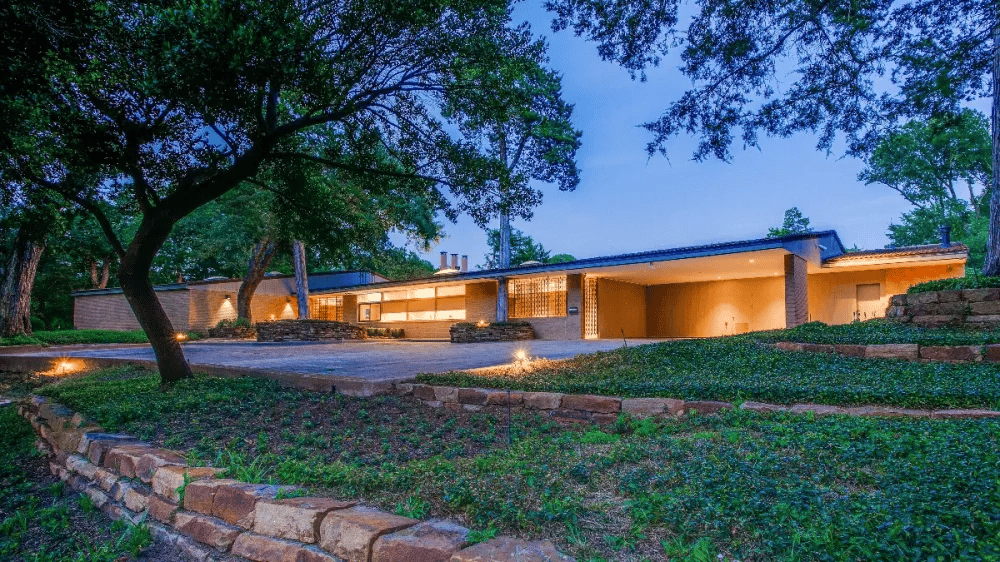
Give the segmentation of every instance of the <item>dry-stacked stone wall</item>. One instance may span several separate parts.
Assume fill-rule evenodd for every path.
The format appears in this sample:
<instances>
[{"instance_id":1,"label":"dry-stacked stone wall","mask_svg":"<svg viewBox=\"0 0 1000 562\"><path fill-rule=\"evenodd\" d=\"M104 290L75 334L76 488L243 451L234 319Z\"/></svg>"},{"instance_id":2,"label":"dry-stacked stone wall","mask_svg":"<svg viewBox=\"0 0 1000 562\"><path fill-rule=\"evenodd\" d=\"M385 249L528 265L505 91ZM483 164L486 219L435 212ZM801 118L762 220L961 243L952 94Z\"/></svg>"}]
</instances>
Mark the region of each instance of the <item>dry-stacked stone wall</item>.
<instances>
[{"instance_id":1,"label":"dry-stacked stone wall","mask_svg":"<svg viewBox=\"0 0 1000 562\"><path fill-rule=\"evenodd\" d=\"M572 561L547 541L526 541L502 536L473 546L468 543L469 529L445 520L420 521L333 498L293 497L294 487L250 483L218 478L220 469L188 465L178 452L154 447L131 436L105 433L99 426L62 406L34 396L19 406L19 414L28 419L39 435L38 448L50 456L50 471L93 501L94 505L113 518L136 524L145 521L156 540L176 545L194 560L205 562L218 559L263 562L462 562L484 561L507 562L530 560Z\"/></svg>"},{"instance_id":2,"label":"dry-stacked stone wall","mask_svg":"<svg viewBox=\"0 0 1000 562\"><path fill-rule=\"evenodd\" d=\"M367 339L367 334L365 329L356 325L344 322L317 320L281 320L257 324L257 341L262 342L341 340Z\"/></svg>"},{"instance_id":3,"label":"dry-stacked stone wall","mask_svg":"<svg viewBox=\"0 0 1000 562\"><path fill-rule=\"evenodd\" d=\"M450 326L450 342L455 343L469 343L528 340L536 339L533 327L527 323L500 323L481 326L471 323L460 323Z\"/></svg>"},{"instance_id":4,"label":"dry-stacked stone wall","mask_svg":"<svg viewBox=\"0 0 1000 562\"><path fill-rule=\"evenodd\" d=\"M211 328L208 329L208 336L211 338L238 339L246 339L255 338L257 335L256 326L241 326L227 326Z\"/></svg>"},{"instance_id":5,"label":"dry-stacked stone wall","mask_svg":"<svg viewBox=\"0 0 1000 562\"><path fill-rule=\"evenodd\" d=\"M986 288L982 289L947 290L895 295L890 300L885 317L894 321L932 327L941 326L950 326L980 329L1000 329L1000 288Z\"/></svg>"},{"instance_id":6,"label":"dry-stacked stone wall","mask_svg":"<svg viewBox=\"0 0 1000 562\"><path fill-rule=\"evenodd\" d=\"M774 347L787 351L797 351L840 354L845 356L890 359L901 359L913 361L966 362L1000 362L1000 344L957 346L928 346L916 344L889 344L867 345L841 344L822 344L787 342L777 342Z\"/></svg>"}]
</instances>

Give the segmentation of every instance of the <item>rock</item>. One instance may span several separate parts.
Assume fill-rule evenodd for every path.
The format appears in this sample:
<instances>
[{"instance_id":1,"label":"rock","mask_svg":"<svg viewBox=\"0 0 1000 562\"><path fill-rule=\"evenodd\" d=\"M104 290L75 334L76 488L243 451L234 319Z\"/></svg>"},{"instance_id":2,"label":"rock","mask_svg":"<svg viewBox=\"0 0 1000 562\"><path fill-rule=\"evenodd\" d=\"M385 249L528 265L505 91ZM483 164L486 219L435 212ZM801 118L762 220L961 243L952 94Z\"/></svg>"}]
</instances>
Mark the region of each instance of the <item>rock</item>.
<instances>
[{"instance_id":1,"label":"rock","mask_svg":"<svg viewBox=\"0 0 1000 562\"><path fill-rule=\"evenodd\" d=\"M983 360L989 362L1000 362L1000 344L992 344L983 347Z\"/></svg>"},{"instance_id":2,"label":"rock","mask_svg":"<svg viewBox=\"0 0 1000 562\"><path fill-rule=\"evenodd\" d=\"M207 467L188 467L168 465L157 468L151 482L152 488L155 493L175 503L180 502L179 490L185 483L185 475L188 483L202 479L213 478L219 469Z\"/></svg>"},{"instance_id":3,"label":"rock","mask_svg":"<svg viewBox=\"0 0 1000 562\"><path fill-rule=\"evenodd\" d=\"M915 324L926 327L939 327L949 325L959 325L962 321L962 317L958 315L914 315L911 321Z\"/></svg>"},{"instance_id":4,"label":"rock","mask_svg":"<svg viewBox=\"0 0 1000 562\"><path fill-rule=\"evenodd\" d=\"M498 537L489 541L475 545L460 551L450 558L450 562L570 562L574 559L558 552L550 541L537 541L531 542L505 537Z\"/></svg>"},{"instance_id":5,"label":"rock","mask_svg":"<svg viewBox=\"0 0 1000 562\"><path fill-rule=\"evenodd\" d=\"M174 519L174 526L177 530L199 542L212 547L221 552L227 552L242 530L214 518L202 515L185 512L178 512Z\"/></svg>"},{"instance_id":6,"label":"rock","mask_svg":"<svg viewBox=\"0 0 1000 562\"><path fill-rule=\"evenodd\" d=\"M873 406L862 406L860 407L854 407L846 408L846 413L850 415L865 417L930 417L931 411L893 407Z\"/></svg>"},{"instance_id":7,"label":"rock","mask_svg":"<svg viewBox=\"0 0 1000 562\"><path fill-rule=\"evenodd\" d=\"M351 561L369 562L375 540L379 537L418 524L418 520L387 513L372 508L362 507L354 507L330 512L323 520L320 530L320 547L333 554Z\"/></svg>"},{"instance_id":8,"label":"rock","mask_svg":"<svg viewBox=\"0 0 1000 562\"><path fill-rule=\"evenodd\" d=\"M762 413L771 413L786 412L790 411L790 408L786 406L750 401L745 401L740 405L740 409Z\"/></svg>"},{"instance_id":9,"label":"rock","mask_svg":"<svg viewBox=\"0 0 1000 562\"><path fill-rule=\"evenodd\" d=\"M123 502L128 509L137 512L141 512L148 509L150 500L150 494L133 486L128 486L125 490L123 498Z\"/></svg>"},{"instance_id":10,"label":"rock","mask_svg":"<svg viewBox=\"0 0 1000 562\"><path fill-rule=\"evenodd\" d=\"M893 295L890 299L890 306L899 307L905 307L907 304L907 294L902 294Z\"/></svg>"},{"instance_id":11,"label":"rock","mask_svg":"<svg viewBox=\"0 0 1000 562\"><path fill-rule=\"evenodd\" d=\"M438 520L429 520L398 532L382 536L375 541L371 562L447 562L453 555L467 544L468 529L448 521Z\"/></svg>"},{"instance_id":12,"label":"rock","mask_svg":"<svg viewBox=\"0 0 1000 562\"><path fill-rule=\"evenodd\" d=\"M84 433L77 448L77 452L87 456L91 462L98 465L102 465L104 457L107 451L116 446L120 446L128 444L137 444L138 440L133 436L121 434L109 434L95 431Z\"/></svg>"},{"instance_id":13,"label":"rock","mask_svg":"<svg viewBox=\"0 0 1000 562\"><path fill-rule=\"evenodd\" d=\"M459 388L457 395L457 401L462 404L482 406L486 404L487 394L486 390L475 388Z\"/></svg>"},{"instance_id":14,"label":"rock","mask_svg":"<svg viewBox=\"0 0 1000 562\"><path fill-rule=\"evenodd\" d=\"M185 489L184 502L184 508L190 511L194 511L207 515L212 515L213 511L213 506L215 493L219 486L225 485L240 484L240 482L230 479L208 479L188 483Z\"/></svg>"},{"instance_id":15,"label":"rock","mask_svg":"<svg viewBox=\"0 0 1000 562\"><path fill-rule=\"evenodd\" d=\"M139 460L135 467L135 472L136 476L146 483L150 483L154 473L158 468L166 465L185 466L186 462L183 456L174 451L163 449L149 449Z\"/></svg>"},{"instance_id":16,"label":"rock","mask_svg":"<svg viewBox=\"0 0 1000 562\"><path fill-rule=\"evenodd\" d=\"M733 409L733 405L727 402L715 401L687 401L683 404L685 409L689 414L693 411L701 415L713 414L723 410Z\"/></svg>"},{"instance_id":17,"label":"rock","mask_svg":"<svg viewBox=\"0 0 1000 562\"><path fill-rule=\"evenodd\" d=\"M136 467L140 459L151 447L145 444L136 444L134 445L114 446L104 455L102 463L104 467L117 472L122 476L128 478L136 478ZM94 444L92 447L103 447L103 445ZM93 451L91 455L93 458Z\"/></svg>"},{"instance_id":18,"label":"rock","mask_svg":"<svg viewBox=\"0 0 1000 562\"><path fill-rule=\"evenodd\" d=\"M894 358L912 360L917 360L919 352L919 346L916 344L884 344L882 345L870 345L865 347L865 357L870 358Z\"/></svg>"},{"instance_id":19,"label":"rock","mask_svg":"<svg viewBox=\"0 0 1000 562\"><path fill-rule=\"evenodd\" d=\"M83 491L91 500L96 508L103 508L110 500L109 496L103 491L99 489L100 488L90 487L86 487Z\"/></svg>"},{"instance_id":20,"label":"rock","mask_svg":"<svg viewBox=\"0 0 1000 562\"><path fill-rule=\"evenodd\" d=\"M675 399L663 398L627 398L622 400L621 407L623 412L636 417L643 417L658 416L666 414L671 415L676 415L684 409L684 401Z\"/></svg>"},{"instance_id":21,"label":"rock","mask_svg":"<svg viewBox=\"0 0 1000 562\"><path fill-rule=\"evenodd\" d=\"M938 292L938 303L950 303L962 300L962 290L942 290Z\"/></svg>"},{"instance_id":22,"label":"rock","mask_svg":"<svg viewBox=\"0 0 1000 562\"><path fill-rule=\"evenodd\" d=\"M231 553L256 562L299 562L299 553L303 548L299 545L288 541L247 533L243 533L237 537L232 546Z\"/></svg>"},{"instance_id":23,"label":"rock","mask_svg":"<svg viewBox=\"0 0 1000 562\"><path fill-rule=\"evenodd\" d=\"M622 401L619 397L614 397L594 395L585 395L568 394L563 396L561 406L564 409L598 413L615 413L620 411L622 406Z\"/></svg>"},{"instance_id":24,"label":"rock","mask_svg":"<svg viewBox=\"0 0 1000 562\"><path fill-rule=\"evenodd\" d=\"M524 400L524 392L520 391L492 390L488 390L485 402L485 406L510 406L514 407L522 405Z\"/></svg>"},{"instance_id":25,"label":"rock","mask_svg":"<svg viewBox=\"0 0 1000 562\"><path fill-rule=\"evenodd\" d=\"M962 299L969 302L976 303L974 302L995 301L1000 300L1000 288L985 288L981 289L966 289L962 291Z\"/></svg>"},{"instance_id":26,"label":"rock","mask_svg":"<svg viewBox=\"0 0 1000 562\"><path fill-rule=\"evenodd\" d=\"M835 414L843 414L847 412L841 407L816 404L794 404L790 410L792 413L799 414L811 413L817 416L821 416Z\"/></svg>"},{"instance_id":27,"label":"rock","mask_svg":"<svg viewBox=\"0 0 1000 562\"><path fill-rule=\"evenodd\" d=\"M919 293L909 294L906 302L910 305L919 304L927 304L939 302L937 290Z\"/></svg>"},{"instance_id":28,"label":"rock","mask_svg":"<svg viewBox=\"0 0 1000 562\"><path fill-rule=\"evenodd\" d=\"M422 384L414 384L412 390L412 394L417 398L421 400L428 401L436 400L435 396L434 387Z\"/></svg>"},{"instance_id":29,"label":"rock","mask_svg":"<svg viewBox=\"0 0 1000 562\"><path fill-rule=\"evenodd\" d=\"M956 361L971 362L980 361L982 357L979 346L925 346L920 348L919 353L920 358L929 360L940 361Z\"/></svg>"},{"instance_id":30,"label":"rock","mask_svg":"<svg viewBox=\"0 0 1000 562\"><path fill-rule=\"evenodd\" d=\"M974 327L978 329L991 328L996 328L1000 327L1000 315L971 315L966 317L965 321L970 327Z\"/></svg>"},{"instance_id":31,"label":"rock","mask_svg":"<svg viewBox=\"0 0 1000 562\"><path fill-rule=\"evenodd\" d=\"M156 520L169 525L173 523L174 517L180 507L175 503L164 499L155 495L148 496L148 510L149 516Z\"/></svg>"},{"instance_id":32,"label":"rock","mask_svg":"<svg viewBox=\"0 0 1000 562\"><path fill-rule=\"evenodd\" d=\"M260 499L272 499L284 488L271 485L240 483L220 485L216 490L213 501L213 515L229 523L247 529L253 528L255 506Z\"/></svg>"},{"instance_id":33,"label":"rock","mask_svg":"<svg viewBox=\"0 0 1000 562\"><path fill-rule=\"evenodd\" d=\"M413 390L415 385L411 383L395 383L394 387L397 394L403 396L407 396L413 394Z\"/></svg>"},{"instance_id":34,"label":"rock","mask_svg":"<svg viewBox=\"0 0 1000 562\"><path fill-rule=\"evenodd\" d=\"M553 410L559 408L564 394L557 393L539 392L525 392L523 395L523 403L525 408L543 410Z\"/></svg>"},{"instance_id":35,"label":"rock","mask_svg":"<svg viewBox=\"0 0 1000 562\"><path fill-rule=\"evenodd\" d=\"M853 357L866 357L866 346L862 345L839 344L832 347L834 352L841 355Z\"/></svg>"},{"instance_id":36,"label":"rock","mask_svg":"<svg viewBox=\"0 0 1000 562\"><path fill-rule=\"evenodd\" d=\"M942 419L982 419L986 418L993 419L1000 418L1000 412L991 410L973 409L950 409L946 410L936 410L931 413L931 418Z\"/></svg>"},{"instance_id":37,"label":"rock","mask_svg":"<svg viewBox=\"0 0 1000 562\"><path fill-rule=\"evenodd\" d=\"M455 387L434 386L435 400L445 403L458 403L458 393L459 389Z\"/></svg>"},{"instance_id":38,"label":"rock","mask_svg":"<svg viewBox=\"0 0 1000 562\"><path fill-rule=\"evenodd\" d=\"M280 500L259 500L255 507L253 531L258 534L293 540L305 543L316 543L318 539L318 531L323 518L331 511L349 508L357 504L354 502L346 502L325 498L293 498Z\"/></svg>"},{"instance_id":39,"label":"rock","mask_svg":"<svg viewBox=\"0 0 1000 562\"><path fill-rule=\"evenodd\" d=\"M996 315L1000 314L1000 300L992 300L994 301L974 302L969 304L969 310L972 315Z\"/></svg>"},{"instance_id":40,"label":"rock","mask_svg":"<svg viewBox=\"0 0 1000 562\"><path fill-rule=\"evenodd\" d=\"M783 351L803 351L804 347L804 344L795 342L778 342L774 344L775 349L776 348Z\"/></svg>"}]
</instances>

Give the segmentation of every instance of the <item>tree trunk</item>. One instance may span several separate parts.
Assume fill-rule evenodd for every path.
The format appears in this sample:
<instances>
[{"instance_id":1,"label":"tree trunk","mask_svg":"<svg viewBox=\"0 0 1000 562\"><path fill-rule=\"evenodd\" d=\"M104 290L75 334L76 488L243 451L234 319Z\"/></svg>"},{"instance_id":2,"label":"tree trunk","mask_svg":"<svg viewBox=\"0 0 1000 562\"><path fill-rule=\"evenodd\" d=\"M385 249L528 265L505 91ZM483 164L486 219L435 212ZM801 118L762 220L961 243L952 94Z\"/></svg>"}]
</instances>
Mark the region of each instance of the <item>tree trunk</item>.
<instances>
[{"instance_id":1,"label":"tree trunk","mask_svg":"<svg viewBox=\"0 0 1000 562\"><path fill-rule=\"evenodd\" d=\"M99 282L97 288L102 289L107 288L108 283L109 279L110 269L112 257L108 255L103 260Z\"/></svg>"},{"instance_id":2,"label":"tree trunk","mask_svg":"<svg viewBox=\"0 0 1000 562\"><path fill-rule=\"evenodd\" d=\"M506 269L510 267L511 256L510 237L511 233L510 216L506 213L502 213L500 221L500 236L499 261L498 265L500 269ZM498 278L496 316L496 320L502 322L508 321L509 317L509 305L508 286L506 278Z\"/></svg>"},{"instance_id":3,"label":"tree trunk","mask_svg":"<svg viewBox=\"0 0 1000 562\"><path fill-rule=\"evenodd\" d=\"M301 241L295 240L293 243L293 259L295 270L295 278L299 319L309 319L308 291L308 276L306 266L306 259L304 245Z\"/></svg>"},{"instance_id":4,"label":"tree trunk","mask_svg":"<svg viewBox=\"0 0 1000 562\"><path fill-rule=\"evenodd\" d=\"M92 289L97 289L99 284L99 278L96 260L92 257L88 257L87 259L89 267L91 286Z\"/></svg>"},{"instance_id":5,"label":"tree trunk","mask_svg":"<svg viewBox=\"0 0 1000 562\"><path fill-rule=\"evenodd\" d=\"M270 239L264 239L256 244L251 256L246 273L238 291L237 302L237 318L252 322L251 301L256 289L262 280L274 255L276 246Z\"/></svg>"},{"instance_id":6,"label":"tree trunk","mask_svg":"<svg viewBox=\"0 0 1000 562\"><path fill-rule=\"evenodd\" d=\"M30 316L31 294L39 262L45 245L32 240L22 228L18 233L7 267L6 273L0 293L0 336L9 337L19 333L32 334Z\"/></svg>"},{"instance_id":7,"label":"tree trunk","mask_svg":"<svg viewBox=\"0 0 1000 562\"><path fill-rule=\"evenodd\" d=\"M986 257L982 273L987 276L995 276L1000 275L1000 22L994 24L993 35L994 47L992 71L993 90L991 131L992 135L992 177L990 195L990 217Z\"/></svg>"},{"instance_id":8,"label":"tree trunk","mask_svg":"<svg viewBox=\"0 0 1000 562\"><path fill-rule=\"evenodd\" d=\"M192 376L192 372L186 360L171 321L158 299L149 278L149 274L153 259L168 237L173 226L171 219L164 213L149 213L144 217L131 243L122 256L117 274L123 292L134 314L149 340L155 355L162 385L167 385Z\"/></svg>"}]
</instances>

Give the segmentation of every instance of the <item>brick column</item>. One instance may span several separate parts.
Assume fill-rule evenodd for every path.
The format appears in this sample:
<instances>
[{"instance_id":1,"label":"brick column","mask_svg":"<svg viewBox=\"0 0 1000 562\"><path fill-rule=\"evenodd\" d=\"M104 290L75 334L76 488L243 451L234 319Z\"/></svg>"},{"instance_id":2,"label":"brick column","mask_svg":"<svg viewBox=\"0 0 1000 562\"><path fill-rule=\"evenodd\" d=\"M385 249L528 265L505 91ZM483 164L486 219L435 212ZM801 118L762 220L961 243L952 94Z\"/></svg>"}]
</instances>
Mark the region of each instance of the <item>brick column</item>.
<instances>
[{"instance_id":1,"label":"brick column","mask_svg":"<svg viewBox=\"0 0 1000 562\"><path fill-rule=\"evenodd\" d=\"M785 309L786 327L791 328L806 323L808 318L807 263L805 259L793 254L784 255L785 289Z\"/></svg>"},{"instance_id":2,"label":"brick column","mask_svg":"<svg viewBox=\"0 0 1000 562\"><path fill-rule=\"evenodd\" d=\"M357 295L343 295L343 321L349 323L358 323L358 318Z\"/></svg>"},{"instance_id":3,"label":"brick column","mask_svg":"<svg viewBox=\"0 0 1000 562\"><path fill-rule=\"evenodd\" d=\"M566 299L567 313L567 328L566 339L582 339L584 336L583 327L583 313L584 309L583 296L583 274L568 274L566 283L567 291ZM575 306L577 314L569 314L568 309Z\"/></svg>"}]
</instances>

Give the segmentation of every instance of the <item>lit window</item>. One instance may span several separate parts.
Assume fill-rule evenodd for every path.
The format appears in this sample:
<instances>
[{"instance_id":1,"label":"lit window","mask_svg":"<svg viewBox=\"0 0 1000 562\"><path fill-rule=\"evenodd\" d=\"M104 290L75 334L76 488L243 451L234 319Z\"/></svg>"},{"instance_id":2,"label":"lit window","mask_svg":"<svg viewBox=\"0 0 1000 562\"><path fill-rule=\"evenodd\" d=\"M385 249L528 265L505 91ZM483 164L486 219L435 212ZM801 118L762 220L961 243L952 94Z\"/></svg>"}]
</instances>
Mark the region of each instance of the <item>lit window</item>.
<instances>
[{"instance_id":1,"label":"lit window","mask_svg":"<svg viewBox=\"0 0 1000 562\"><path fill-rule=\"evenodd\" d=\"M381 320L381 304L361 304L359 307L359 313L358 315L359 321L365 321L376 322Z\"/></svg>"},{"instance_id":2,"label":"lit window","mask_svg":"<svg viewBox=\"0 0 1000 562\"><path fill-rule=\"evenodd\" d=\"M312 318L316 319L332 321L343 321L343 296L327 297L315 299L315 306L310 310Z\"/></svg>"},{"instance_id":3,"label":"lit window","mask_svg":"<svg viewBox=\"0 0 1000 562\"><path fill-rule=\"evenodd\" d=\"M510 318L527 318L558 317L566 315L566 277L562 276L511 280L507 284L510 304Z\"/></svg>"}]
</instances>

